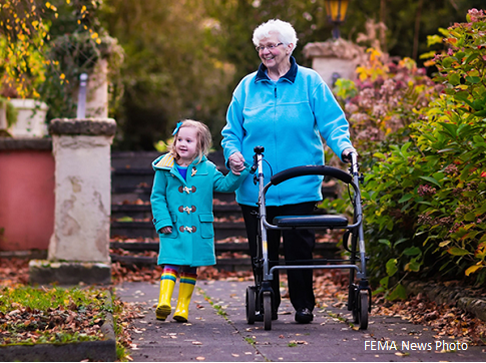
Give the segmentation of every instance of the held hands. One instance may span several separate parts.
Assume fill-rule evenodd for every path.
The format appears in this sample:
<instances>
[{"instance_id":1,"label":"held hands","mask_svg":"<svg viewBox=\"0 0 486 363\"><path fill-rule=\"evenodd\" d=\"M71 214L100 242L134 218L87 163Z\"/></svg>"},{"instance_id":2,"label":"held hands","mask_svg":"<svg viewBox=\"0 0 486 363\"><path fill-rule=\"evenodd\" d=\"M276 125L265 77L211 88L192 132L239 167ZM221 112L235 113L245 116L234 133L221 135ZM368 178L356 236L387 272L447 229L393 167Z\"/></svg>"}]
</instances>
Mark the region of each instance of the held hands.
<instances>
[{"instance_id":1,"label":"held hands","mask_svg":"<svg viewBox=\"0 0 486 363\"><path fill-rule=\"evenodd\" d=\"M243 156L240 152L236 151L238 152L233 153L229 158L229 165L232 172L236 175L240 175L243 170L245 169L245 165L244 164L245 160Z\"/></svg>"},{"instance_id":2,"label":"held hands","mask_svg":"<svg viewBox=\"0 0 486 363\"><path fill-rule=\"evenodd\" d=\"M167 227L163 227L161 230L162 233L165 234L171 234L172 232L172 227L170 226L165 226Z\"/></svg>"}]
</instances>

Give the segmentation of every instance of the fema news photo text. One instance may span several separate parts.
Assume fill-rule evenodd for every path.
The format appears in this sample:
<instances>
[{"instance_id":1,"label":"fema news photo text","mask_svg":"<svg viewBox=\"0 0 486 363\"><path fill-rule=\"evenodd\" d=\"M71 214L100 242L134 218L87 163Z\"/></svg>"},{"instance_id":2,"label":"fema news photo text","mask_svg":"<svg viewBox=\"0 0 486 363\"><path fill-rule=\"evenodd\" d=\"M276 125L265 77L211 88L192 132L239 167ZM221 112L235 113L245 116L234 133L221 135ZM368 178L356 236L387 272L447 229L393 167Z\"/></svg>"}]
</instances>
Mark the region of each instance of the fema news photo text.
<instances>
[{"instance_id":1,"label":"fema news photo text","mask_svg":"<svg viewBox=\"0 0 486 363\"><path fill-rule=\"evenodd\" d=\"M384 341L366 340L364 343L364 351L400 351L404 352L409 351L436 351L440 352L447 351L464 351L468 349L468 343L462 343L458 341L454 342L448 342L441 340L430 342L426 342L394 341Z\"/></svg>"}]
</instances>

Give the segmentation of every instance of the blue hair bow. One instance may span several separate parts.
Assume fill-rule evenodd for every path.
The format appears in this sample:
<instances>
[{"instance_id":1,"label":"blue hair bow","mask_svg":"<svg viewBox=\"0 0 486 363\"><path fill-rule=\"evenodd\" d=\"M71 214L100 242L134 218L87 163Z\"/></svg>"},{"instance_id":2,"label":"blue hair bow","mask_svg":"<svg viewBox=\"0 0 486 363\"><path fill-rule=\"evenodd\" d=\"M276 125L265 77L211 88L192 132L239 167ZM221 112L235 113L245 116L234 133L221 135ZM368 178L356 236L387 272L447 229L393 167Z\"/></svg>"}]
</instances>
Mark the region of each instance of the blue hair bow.
<instances>
[{"instance_id":1,"label":"blue hair bow","mask_svg":"<svg viewBox=\"0 0 486 363\"><path fill-rule=\"evenodd\" d=\"M179 130L183 123L181 120L180 122L178 122L173 132L172 133L173 136L177 134Z\"/></svg>"}]
</instances>

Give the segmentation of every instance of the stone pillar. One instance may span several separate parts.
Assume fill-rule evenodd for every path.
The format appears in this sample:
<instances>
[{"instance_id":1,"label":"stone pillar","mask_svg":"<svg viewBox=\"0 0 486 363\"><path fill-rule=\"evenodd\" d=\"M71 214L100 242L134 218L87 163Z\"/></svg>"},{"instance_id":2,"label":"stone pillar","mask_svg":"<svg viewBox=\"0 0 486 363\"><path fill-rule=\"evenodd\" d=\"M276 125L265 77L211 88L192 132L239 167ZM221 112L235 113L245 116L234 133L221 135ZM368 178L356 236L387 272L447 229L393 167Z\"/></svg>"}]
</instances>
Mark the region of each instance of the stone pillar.
<instances>
[{"instance_id":1,"label":"stone pillar","mask_svg":"<svg viewBox=\"0 0 486 363\"><path fill-rule=\"evenodd\" d=\"M365 54L364 48L341 38L336 39L330 39L324 42L309 43L303 48L303 53L306 58L312 59L312 68L318 72L326 83L332 88L337 78L343 78L352 80L356 80L356 67L365 60Z\"/></svg>"},{"instance_id":2,"label":"stone pillar","mask_svg":"<svg viewBox=\"0 0 486 363\"><path fill-rule=\"evenodd\" d=\"M109 283L111 279L111 262L109 254L109 245L111 202L111 165L110 148L116 129L116 122L112 119L56 119L51 121L49 128L52 138L55 163L55 207L54 232L49 243L48 260L33 260L30 264L30 281L36 283L47 283L56 281L61 284L75 284L82 281L86 283Z\"/></svg>"}]
</instances>

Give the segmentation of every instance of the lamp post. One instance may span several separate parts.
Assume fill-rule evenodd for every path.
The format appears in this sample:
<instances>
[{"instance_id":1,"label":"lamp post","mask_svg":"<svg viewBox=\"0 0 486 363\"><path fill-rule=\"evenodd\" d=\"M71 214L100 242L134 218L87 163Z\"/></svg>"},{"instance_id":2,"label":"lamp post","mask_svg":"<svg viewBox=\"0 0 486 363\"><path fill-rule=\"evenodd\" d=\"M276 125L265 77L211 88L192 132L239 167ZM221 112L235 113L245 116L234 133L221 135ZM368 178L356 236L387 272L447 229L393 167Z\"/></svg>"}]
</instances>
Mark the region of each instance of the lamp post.
<instances>
[{"instance_id":1,"label":"lamp post","mask_svg":"<svg viewBox=\"0 0 486 363\"><path fill-rule=\"evenodd\" d=\"M340 36L339 25L343 23L345 19L348 6L350 0L324 0L327 14L328 21L334 26L332 31L333 39L338 39Z\"/></svg>"}]
</instances>

